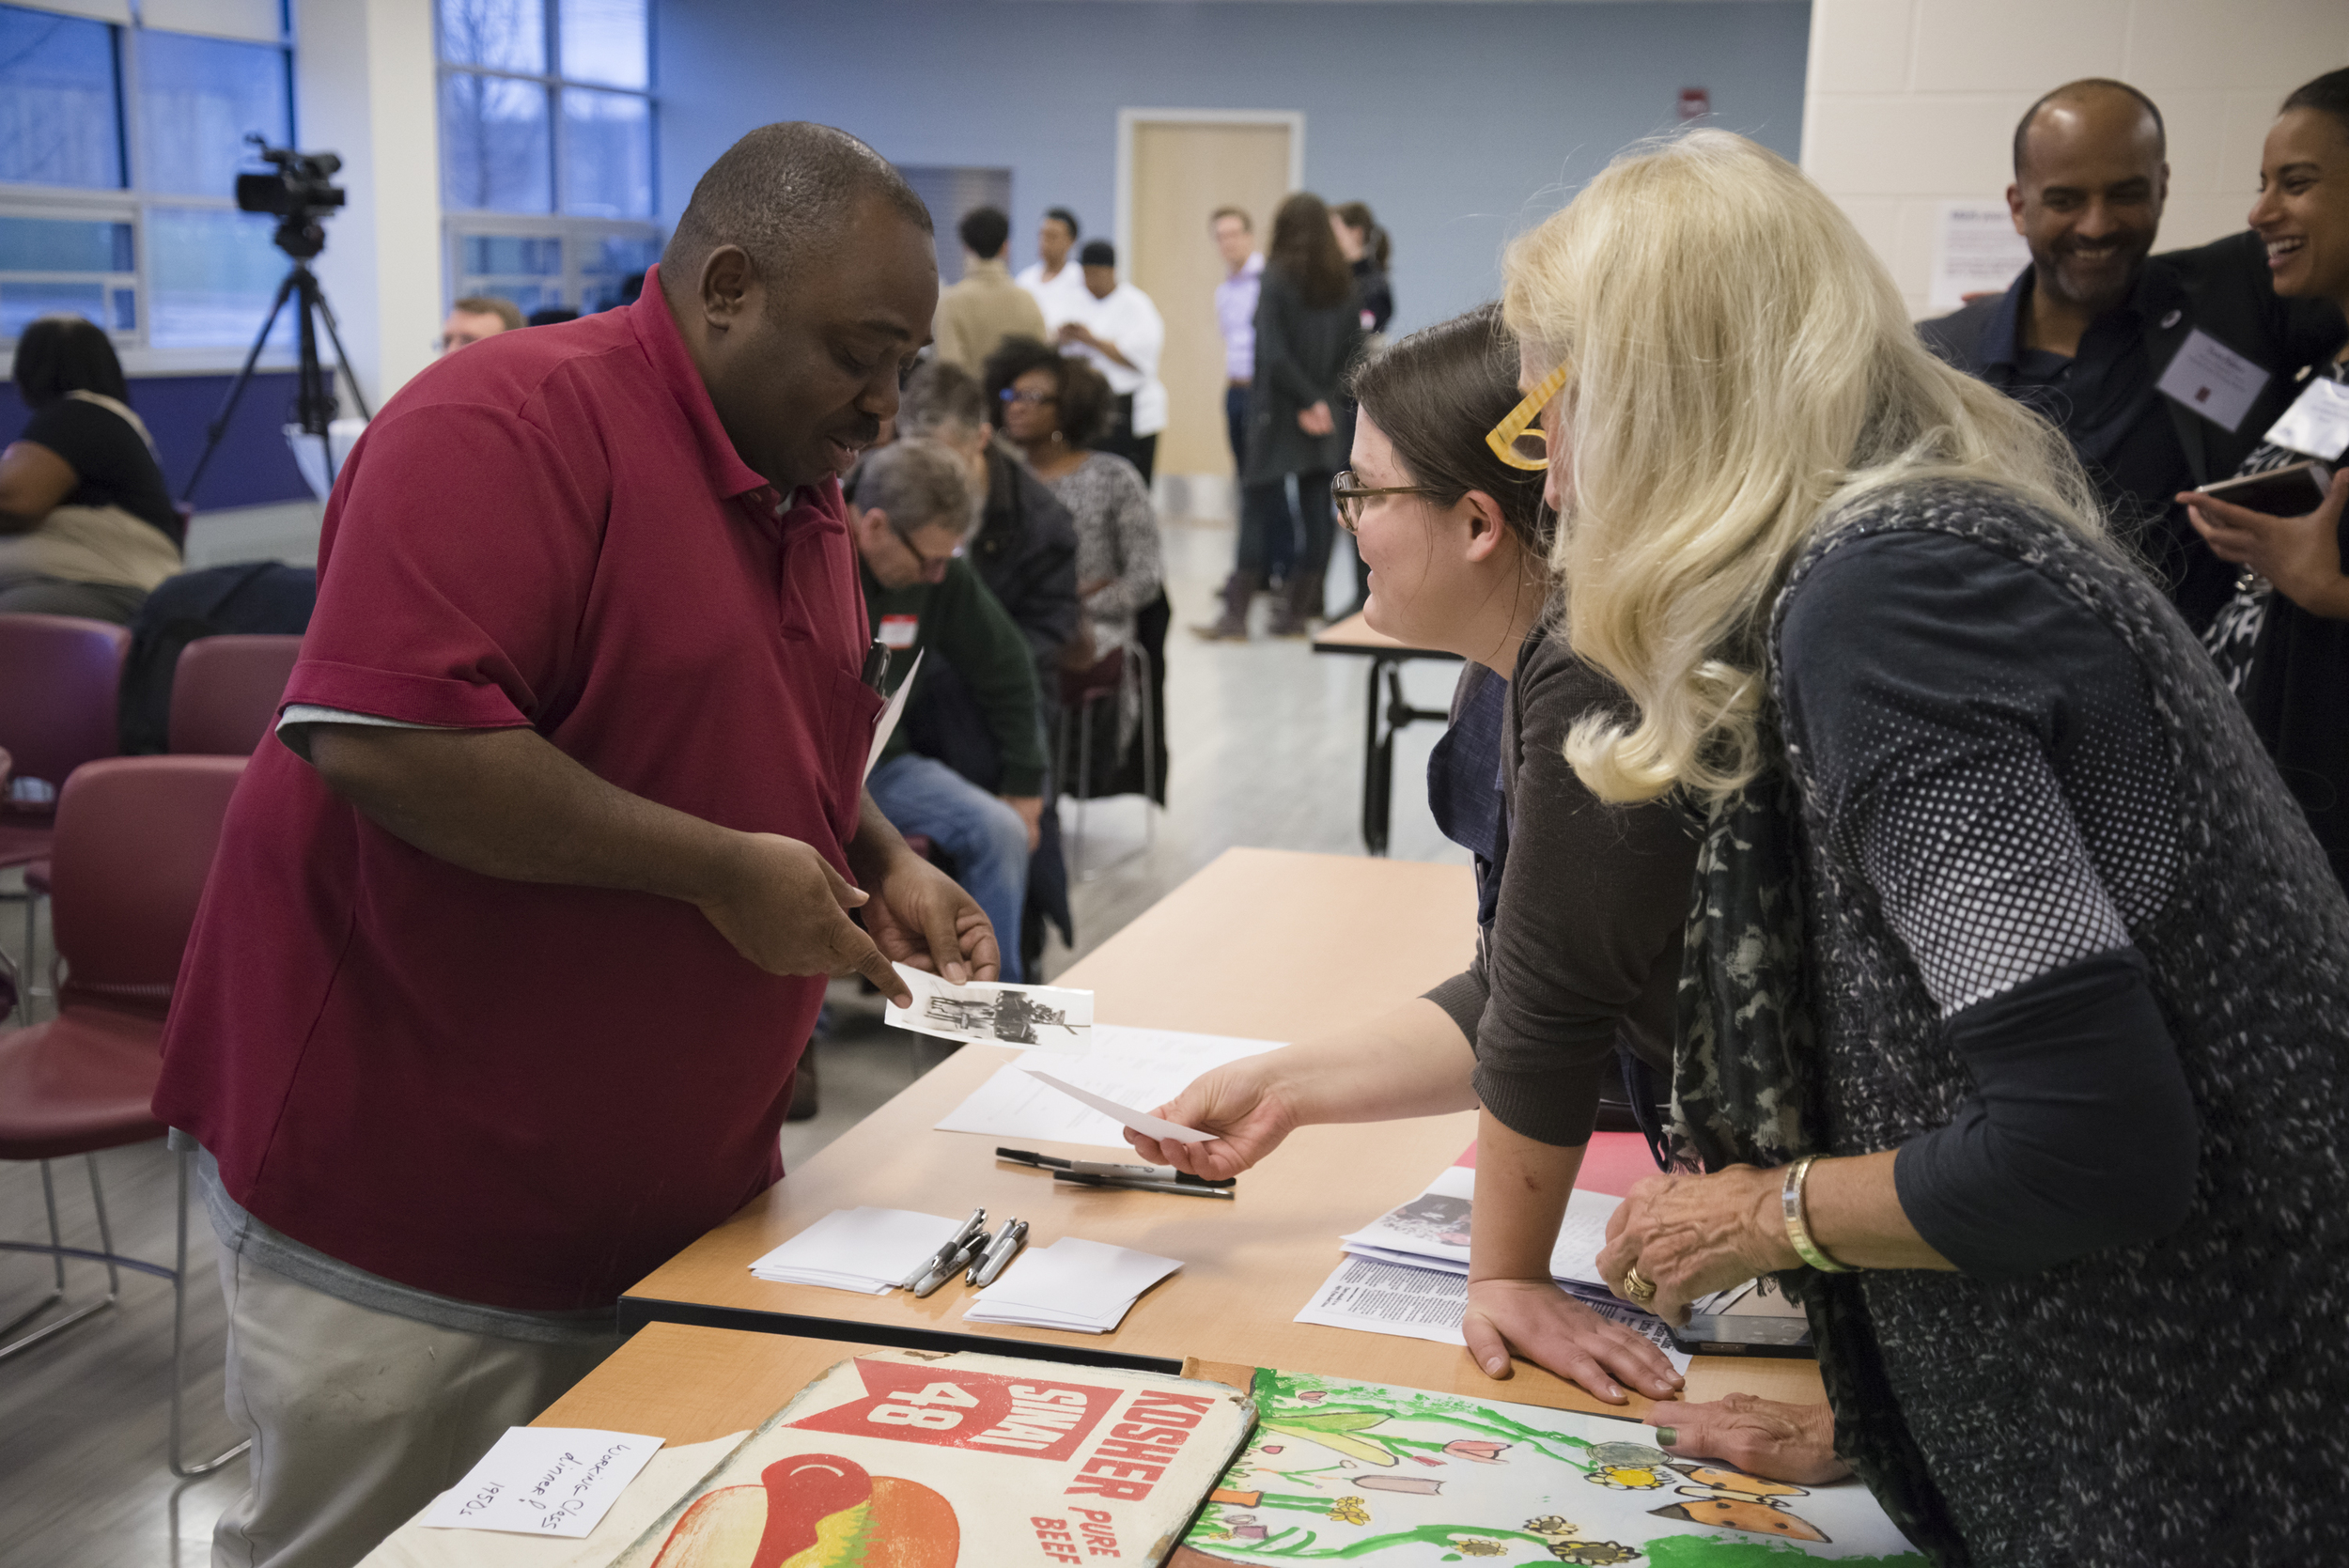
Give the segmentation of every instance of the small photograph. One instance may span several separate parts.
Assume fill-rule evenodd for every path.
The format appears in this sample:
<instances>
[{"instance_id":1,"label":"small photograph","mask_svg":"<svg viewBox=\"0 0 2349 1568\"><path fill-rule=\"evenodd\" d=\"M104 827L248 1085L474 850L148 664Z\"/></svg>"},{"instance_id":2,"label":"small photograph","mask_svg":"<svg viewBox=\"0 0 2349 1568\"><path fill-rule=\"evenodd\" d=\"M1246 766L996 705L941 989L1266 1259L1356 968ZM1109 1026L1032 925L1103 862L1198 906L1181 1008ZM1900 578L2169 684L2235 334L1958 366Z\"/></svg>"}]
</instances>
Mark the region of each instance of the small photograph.
<instances>
[{"instance_id":1,"label":"small photograph","mask_svg":"<svg viewBox=\"0 0 2349 1568\"><path fill-rule=\"evenodd\" d=\"M1094 992L1048 986L979 982L957 986L937 976L899 965L896 970L912 993L911 1006L903 1009L891 1002L885 1009L885 1021L892 1026L957 1042L996 1044L1081 1056L1090 1049Z\"/></svg>"}]
</instances>

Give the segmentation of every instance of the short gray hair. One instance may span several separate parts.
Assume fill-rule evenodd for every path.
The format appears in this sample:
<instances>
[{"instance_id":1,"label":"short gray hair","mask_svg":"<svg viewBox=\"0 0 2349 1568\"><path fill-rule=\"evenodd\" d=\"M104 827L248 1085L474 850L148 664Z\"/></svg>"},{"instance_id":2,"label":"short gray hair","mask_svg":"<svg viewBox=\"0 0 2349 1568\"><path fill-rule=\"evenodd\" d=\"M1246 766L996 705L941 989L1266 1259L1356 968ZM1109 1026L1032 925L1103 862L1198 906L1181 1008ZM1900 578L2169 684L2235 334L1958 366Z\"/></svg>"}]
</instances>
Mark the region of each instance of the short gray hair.
<instances>
[{"instance_id":1,"label":"short gray hair","mask_svg":"<svg viewBox=\"0 0 2349 1568\"><path fill-rule=\"evenodd\" d=\"M955 363L934 357L922 362L903 386L895 427L904 435L926 436L947 428L972 433L989 422L986 395L977 379Z\"/></svg>"},{"instance_id":2,"label":"short gray hair","mask_svg":"<svg viewBox=\"0 0 2349 1568\"><path fill-rule=\"evenodd\" d=\"M940 442L925 437L906 437L868 453L857 480L857 503L882 511L898 531L906 533L941 525L966 531L972 519L971 481L963 459Z\"/></svg>"}]
</instances>

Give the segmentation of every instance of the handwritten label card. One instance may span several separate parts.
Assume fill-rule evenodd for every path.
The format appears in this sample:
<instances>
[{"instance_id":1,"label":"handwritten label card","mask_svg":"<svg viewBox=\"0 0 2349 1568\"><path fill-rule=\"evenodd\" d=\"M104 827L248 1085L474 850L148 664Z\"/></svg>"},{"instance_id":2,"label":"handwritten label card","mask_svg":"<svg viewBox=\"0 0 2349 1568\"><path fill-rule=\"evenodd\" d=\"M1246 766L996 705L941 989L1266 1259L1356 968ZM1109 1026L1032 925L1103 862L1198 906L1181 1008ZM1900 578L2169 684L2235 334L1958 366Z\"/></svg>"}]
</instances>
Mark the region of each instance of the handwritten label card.
<instances>
[{"instance_id":1,"label":"handwritten label card","mask_svg":"<svg viewBox=\"0 0 2349 1568\"><path fill-rule=\"evenodd\" d=\"M456 1487L443 1494L417 1523L428 1528L487 1529L564 1537L586 1537L663 1442L660 1437L584 1429L516 1427L508 1430Z\"/></svg>"}]
</instances>

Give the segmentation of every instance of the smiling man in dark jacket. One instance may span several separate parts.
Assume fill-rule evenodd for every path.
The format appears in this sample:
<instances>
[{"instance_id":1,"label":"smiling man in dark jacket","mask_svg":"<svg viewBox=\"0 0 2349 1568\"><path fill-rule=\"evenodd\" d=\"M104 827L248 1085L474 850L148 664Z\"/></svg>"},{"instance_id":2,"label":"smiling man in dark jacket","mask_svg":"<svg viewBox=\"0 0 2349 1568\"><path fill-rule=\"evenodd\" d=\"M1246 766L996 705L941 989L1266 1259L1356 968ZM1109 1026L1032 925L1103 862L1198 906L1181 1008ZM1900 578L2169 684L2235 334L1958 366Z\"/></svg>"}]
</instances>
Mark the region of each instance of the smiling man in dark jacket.
<instances>
[{"instance_id":1,"label":"smiling man in dark jacket","mask_svg":"<svg viewBox=\"0 0 2349 1568\"><path fill-rule=\"evenodd\" d=\"M2279 300L2269 283L2263 244L2248 231L2200 247L2151 256L2167 192L2166 133L2158 109L2139 90L2118 82L2092 78L2055 88L2031 107L2016 129L2009 205L2033 260L2005 292L1919 327L1925 341L1956 366L2037 409L2066 435L2095 482L2118 536L2139 552L2199 632L2230 595L2236 571L2209 552L2171 496L2230 474L2292 399L2296 371L2331 352L2343 335L2341 316L2328 303Z\"/></svg>"}]
</instances>

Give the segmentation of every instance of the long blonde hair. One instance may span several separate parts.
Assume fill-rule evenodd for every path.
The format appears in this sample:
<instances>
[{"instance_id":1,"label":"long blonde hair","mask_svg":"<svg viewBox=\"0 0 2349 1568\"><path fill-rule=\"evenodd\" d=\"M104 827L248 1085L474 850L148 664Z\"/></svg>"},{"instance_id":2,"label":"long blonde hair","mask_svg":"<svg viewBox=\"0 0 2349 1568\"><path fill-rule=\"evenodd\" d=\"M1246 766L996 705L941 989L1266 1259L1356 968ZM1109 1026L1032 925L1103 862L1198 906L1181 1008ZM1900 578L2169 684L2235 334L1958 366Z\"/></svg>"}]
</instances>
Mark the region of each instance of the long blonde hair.
<instances>
[{"instance_id":1,"label":"long blonde hair","mask_svg":"<svg viewBox=\"0 0 2349 1568\"><path fill-rule=\"evenodd\" d=\"M1868 492L1927 476L1970 479L2001 487L2094 538L2104 532L2092 491L2059 433L2013 401L1944 365L1919 342L1893 282L1841 210L1790 163L1728 132L1702 131L1626 152L1562 210L1509 247L1502 303L1532 368L1570 365L1561 414L1572 485L1551 563L1563 578L1572 647L1620 683L1638 705L1635 722L1588 717L1572 732L1565 753L1585 784L1605 800L1650 800L1677 785L1707 800L1735 791L1760 770L1766 615L1792 561L1828 517Z\"/></svg>"}]
</instances>

